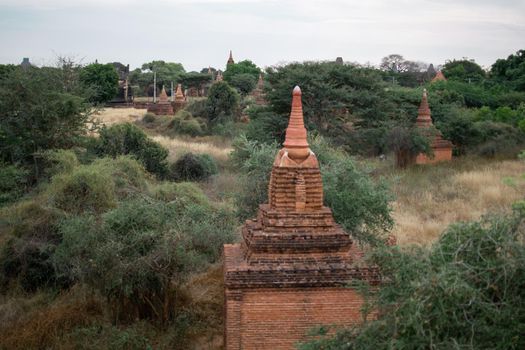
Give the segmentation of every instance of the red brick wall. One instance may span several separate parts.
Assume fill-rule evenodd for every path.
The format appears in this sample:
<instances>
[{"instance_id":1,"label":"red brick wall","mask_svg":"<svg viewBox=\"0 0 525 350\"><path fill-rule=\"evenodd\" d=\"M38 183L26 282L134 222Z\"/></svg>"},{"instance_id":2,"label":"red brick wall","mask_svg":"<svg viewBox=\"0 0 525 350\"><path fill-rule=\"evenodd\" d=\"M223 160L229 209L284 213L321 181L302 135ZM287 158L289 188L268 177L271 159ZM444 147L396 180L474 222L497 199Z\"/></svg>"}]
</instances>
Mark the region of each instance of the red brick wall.
<instances>
[{"instance_id":1,"label":"red brick wall","mask_svg":"<svg viewBox=\"0 0 525 350\"><path fill-rule=\"evenodd\" d=\"M437 163L443 161L450 161L452 158L452 148L442 148L440 149L435 149L433 150L434 154L434 158L430 158L428 157L424 154L419 154L416 159L416 164L432 164Z\"/></svg>"},{"instance_id":2,"label":"red brick wall","mask_svg":"<svg viewBox=\"0 0 525 350\"><path fill-rule=\"evenodd\" d=\"M321 325L327 325L348 326L362 321L360 310L362 303L362 298L356 291L350 288L338 287L328 288L286 289L261 289L238 291L226 291L226 350L287 349L294 349L297 342L304 340L307 333L314 327Z\"/></svg>"}]
</instances>

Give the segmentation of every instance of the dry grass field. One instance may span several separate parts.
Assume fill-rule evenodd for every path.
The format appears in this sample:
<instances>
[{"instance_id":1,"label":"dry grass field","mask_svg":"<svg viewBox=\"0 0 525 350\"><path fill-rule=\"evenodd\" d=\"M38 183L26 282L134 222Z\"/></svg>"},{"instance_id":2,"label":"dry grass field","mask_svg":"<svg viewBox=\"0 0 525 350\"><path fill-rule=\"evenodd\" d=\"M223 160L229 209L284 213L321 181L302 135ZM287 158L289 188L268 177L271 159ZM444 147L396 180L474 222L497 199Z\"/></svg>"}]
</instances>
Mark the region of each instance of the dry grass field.
<instances>
[{"instance_id":1,"label":"dry grass field","mask_svg":"<svg viewBox=\"0 0 525 350\"><path fill-rule=\"evenodd\" d=\"M146 113L146 109L124 108L104 108L93 115L99 122L108 126L115 124L128 122L132 123L142 119Z\"/></svg>"},{"instance_id":2,"label":"dry grass field","mask_svg":"<svg viewBox=\"0 0 525 350\"><path fill-rule=\"evenodd\" d=\"M414 243L419 244L428 244L436 240L440 234L450 224L459 221L476 220L486 214L498 212L509 211L513 203L524 198L525 190L525 180L522 175L525 174L525 162L518 160L496 160L490 161L481 159L461 158L448 163L431 166L414 167L406 170L395 170L389 176L393 183L392 188L396 196L396 200L393 206L393 215L395 222L393 233L401 245Z\"/></svg>"},{"instance_id":3,"label":"dry grass field","mask_svg":"<svg viewBox=\"0 0 525 350\"><path fill-rule=\"evenodd\" d=\"M396 169L390 164L376 164L380 174L385 175L390 182L396 199L393 205L393 215L395 222L393 233L397 238L399 244L431 244L447 226L453 222L479 219L483 215L494 212L508 211L513 203L523 198L525 193L525 180L522 176L525 172L525 162L518 160L491 160L463 157L453 161L432 166L417 166L402 170ZM155 130L146 130L154 139L170 150L170 161L174 161L184 152L207 153L224 165L232 148L229 144L212 137L205 138L171 137L156 134ZM100 121L108 125L124 122L139 122L145 114L146 110L130 109L118 109L106 108L97 115ZM230 172L218 176L213 182L206 185L206 192L215 196L227 195L237 183Z\"/></svg>"}]
</instances>

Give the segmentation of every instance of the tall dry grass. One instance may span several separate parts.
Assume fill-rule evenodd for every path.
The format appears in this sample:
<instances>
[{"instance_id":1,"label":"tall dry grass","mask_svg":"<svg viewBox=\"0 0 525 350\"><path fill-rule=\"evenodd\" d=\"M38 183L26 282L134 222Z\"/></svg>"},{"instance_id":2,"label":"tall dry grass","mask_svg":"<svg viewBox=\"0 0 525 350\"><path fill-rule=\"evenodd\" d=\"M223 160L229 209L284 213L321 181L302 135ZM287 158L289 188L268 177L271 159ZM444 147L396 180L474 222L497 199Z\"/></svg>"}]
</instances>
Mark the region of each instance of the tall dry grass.
<instances>
[{"instance_id":1,"label":"tall dry grass","mask_svg":"<svg viewBox=\"0 0 525 350\"><path fill-rule=\"evenodd\" d=\"M124 108L104 108L93 115L100 122L108 126L120 123L124 123L128 122L133 123L140 120L144 117L146 113L146 109Z\"/></svg>"},{"instance_id":2,"label":"tall dry grass","mask_svg":"<svg viewBox=\"0 0 525 350\"><path fill-rule=\"evenodd\" d=\"M179 158L183 154L189 152L200 154L204 153L208 154L220 162L226 162L232 149L230 146L221 141L215 142L211 140L186 139L180 138L174 138L158 135L152 137L153 140L159 143L168 149L170 153L169 160L173 161Z\"/></svg>"},{"instance_id":3,"label":"tall dry grass","mask_svg":"<svg viewBox=\"0 0 525 350\"><path fill-rule=\"evenodd\" d=\"M436 240L443 231L453 222L475 220L488 213L501 212L509 212L514 202L523 199L525 192L525 181L522 176L525 172L525 162L517 160L489 161L477 159L459 159L451 163L445 163L433 166L414 167L403 171L394 171L391 175L396 200L393 206L393 215L395 222L393 233L397 238L399 244L429 244Z\"/></svg>"}]
</instances>

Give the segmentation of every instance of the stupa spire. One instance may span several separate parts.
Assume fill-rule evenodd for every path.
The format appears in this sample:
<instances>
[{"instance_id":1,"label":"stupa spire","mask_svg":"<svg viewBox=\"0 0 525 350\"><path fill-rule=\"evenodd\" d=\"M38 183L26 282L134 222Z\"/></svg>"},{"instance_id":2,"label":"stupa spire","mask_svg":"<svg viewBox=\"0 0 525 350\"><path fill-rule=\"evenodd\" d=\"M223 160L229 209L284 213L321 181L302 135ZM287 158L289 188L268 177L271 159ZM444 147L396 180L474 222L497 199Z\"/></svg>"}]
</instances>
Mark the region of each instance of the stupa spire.
<instances>
[{"instance_id":1,"label":"stupa spire","mask_svg":"<svg viewBox=\"0 0 525 350\"><path fill-rule=\"evenodd\" d=\"M296 160L301 160L306 158L310 152L307 140L307 133L304 124L301 95L301 90L298 85L293 90L292 104L289 122L286 132L285 140L283 145L288 150L289 158Z\"/></svg>"},{"instance_id":2,"label":"stupa spire","mask_svg":"<svg viewBox=\"0 0 525 350\"><path fill-rule=\"evenodd\" d=\"M417 126L422 127L427 127L432 125L431 113L428 102L427 94L427 90L425 89L424 89L421 102L418 111L418 116L416 120L416 122Z\"/></svg>"},{"instance_id":3,"label":"stupa spire","mask_svg":"<svg viewBox=\"0 0 525 350\"><path fill-rule=\"evenodd\" d=\"M227 62L227 66L229 64L233 64L234 62L232 52L232 50L230 50L229 57Z\"/></svg>"},{"instance_id":4,"label":"stupa spire","mask_svg":"<svg viewBox=\"0 0 525 350\"><path fill-rule=\"evenodd\" d=\"M180 83L176 85L178 86L177 87L175 95L175 101L184 101L185 99L184 95L182 91L182 87Z\"/></svg>"},{"instance_id":5,"label":"stupa spire","mask_svg":"<svg viewBox=\"0 0 525 350\"><path fill-rule=\"evenodd\" d=\"M163 85L159 98L159 102L162 103L166 103L168 102L168 98L164 85Z\"/></svg>"}]
</instances>

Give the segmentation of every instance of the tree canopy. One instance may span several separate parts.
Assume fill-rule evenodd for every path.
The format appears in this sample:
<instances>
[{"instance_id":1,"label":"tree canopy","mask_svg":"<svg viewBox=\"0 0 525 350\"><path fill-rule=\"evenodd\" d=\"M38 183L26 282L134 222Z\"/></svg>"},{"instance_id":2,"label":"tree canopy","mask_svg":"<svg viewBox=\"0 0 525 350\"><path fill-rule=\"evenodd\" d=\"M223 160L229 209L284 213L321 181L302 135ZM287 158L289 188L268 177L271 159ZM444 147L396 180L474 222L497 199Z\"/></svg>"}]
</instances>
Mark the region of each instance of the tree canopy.
<instances>
[{"instance_id":1,"label":"tree canopy","mask_svg":"<svg viewBox=\"0 0 525 350\"><path fill-rule=\"evenodd\" d=\"M112 64L104 64L95 63L84 66L80 72L80 81L91 92L90 101L101 103L111 100L118 92L118 82L119 78L117 73Z\"/></svg>"}]
</instances>

